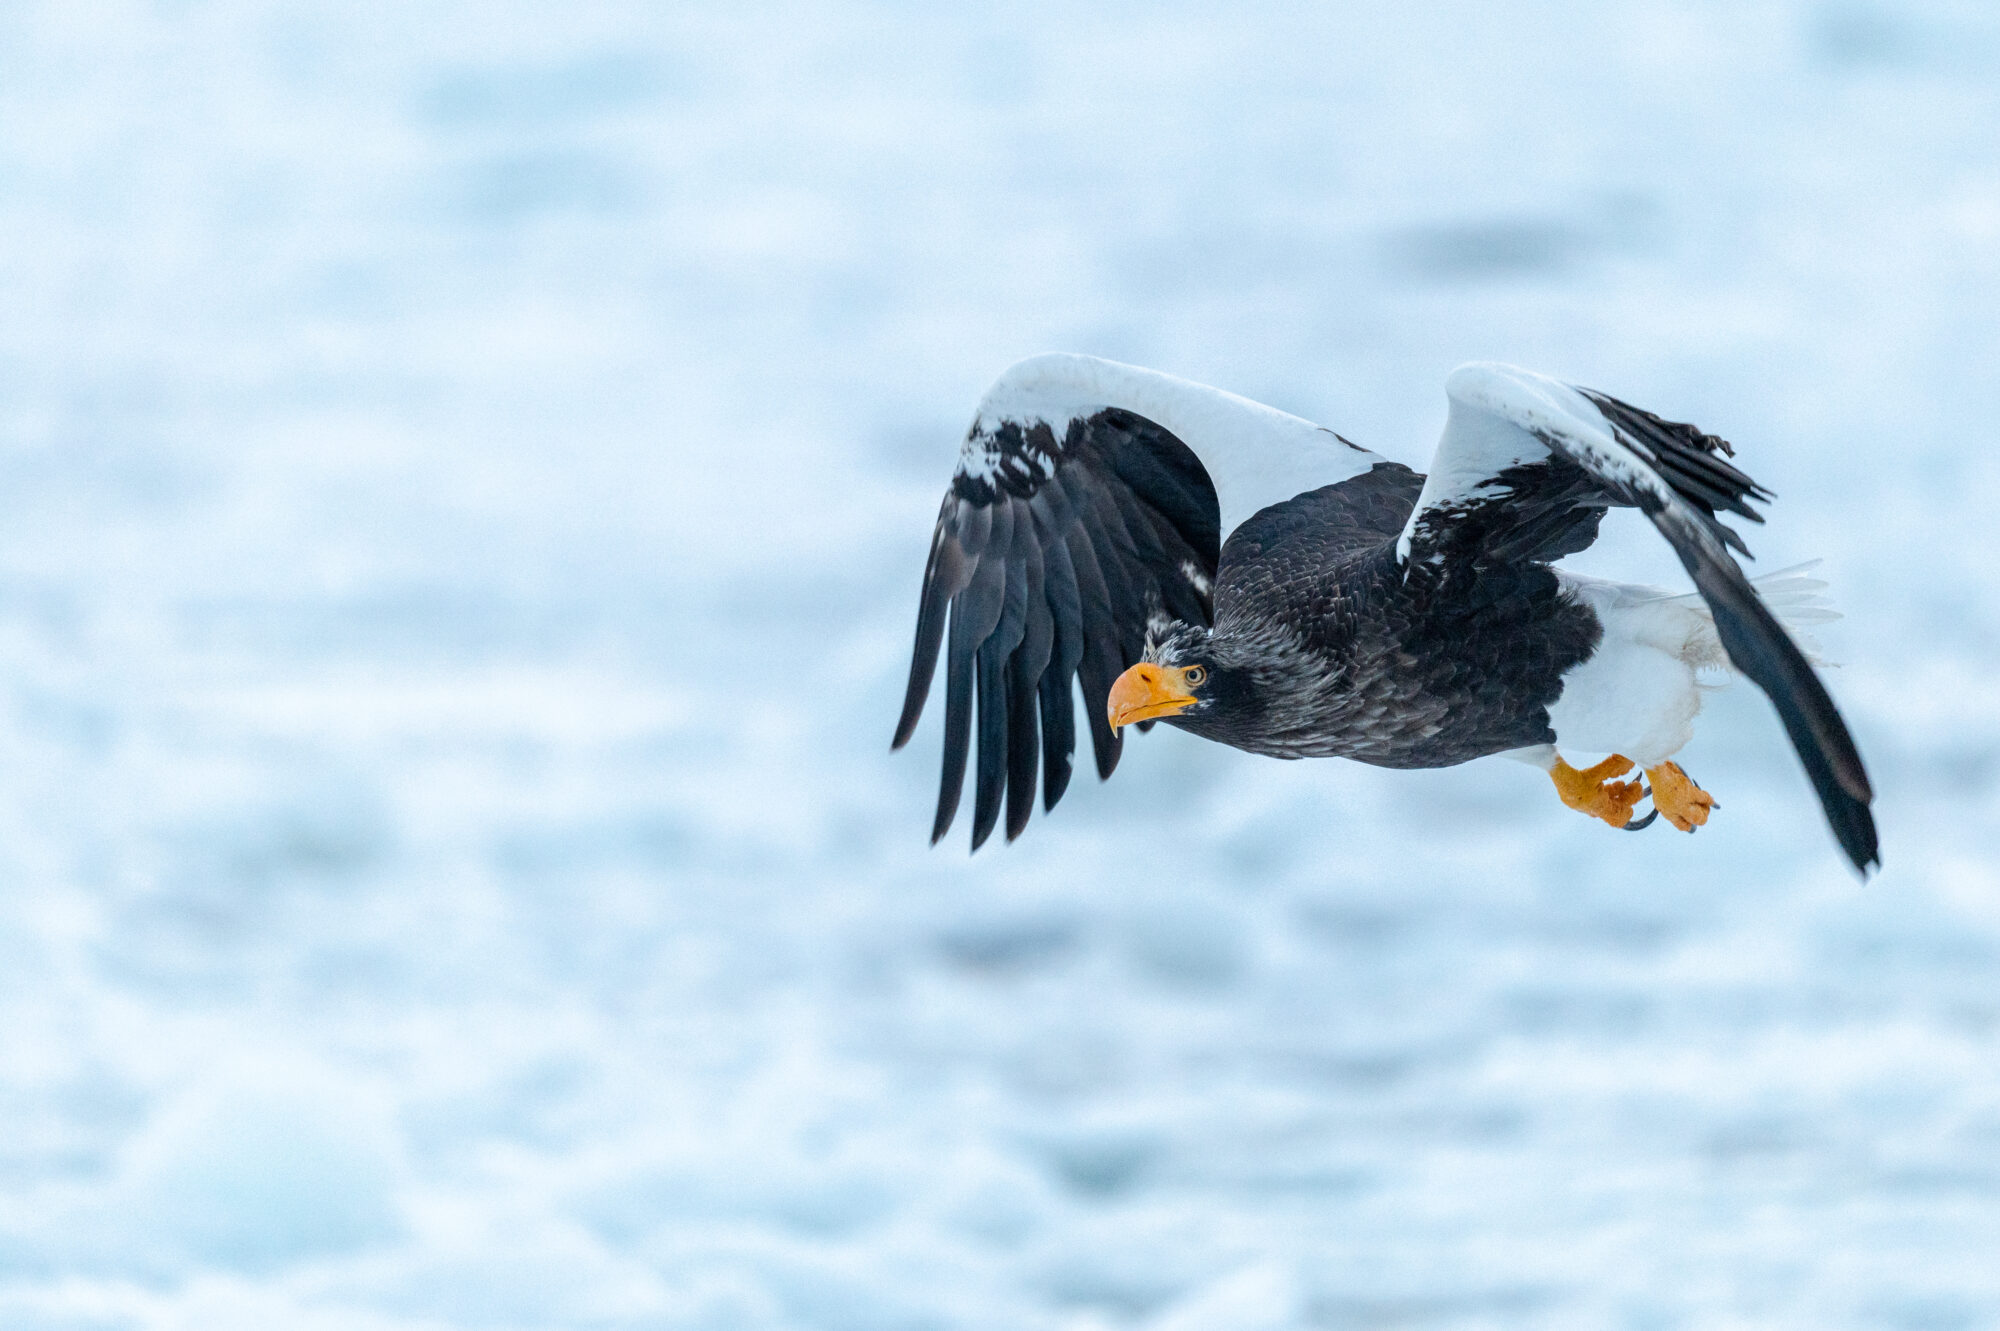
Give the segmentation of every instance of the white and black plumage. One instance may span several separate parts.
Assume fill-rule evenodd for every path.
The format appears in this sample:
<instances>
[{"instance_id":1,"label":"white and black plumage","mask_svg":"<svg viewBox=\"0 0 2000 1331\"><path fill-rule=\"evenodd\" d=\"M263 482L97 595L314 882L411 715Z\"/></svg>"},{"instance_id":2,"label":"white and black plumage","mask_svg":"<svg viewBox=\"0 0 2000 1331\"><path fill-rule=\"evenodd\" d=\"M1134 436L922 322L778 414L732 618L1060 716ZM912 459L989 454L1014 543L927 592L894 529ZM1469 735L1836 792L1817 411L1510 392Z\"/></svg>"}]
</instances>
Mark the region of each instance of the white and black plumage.
<instances>
[{"instance_id":1,"label":"white and black plumage","mask_svg":"<svg viewBox=\"0 0 2000 1331\"><path fill-rule=\"evenodd\" d=\"M1717 513L1763 520L1749 505L1771 496L1728 462L1729 444L1607 397L1509 366L1465 365L1448 378L1449 419L1426 477L1308 422L1222 391L1091 357L1047 354L1009 368L983 398L940 513L926 567L909 686L893 744L902 747L920 719L941 647L946 659L945 757L933 841L952 823L977 732L973 847L989 837L1004 807L1009 840L1027 825L1038 775L1050 809L1068 786L1075 743L1072 681L1080 679L1100 777L1118 764L1121 724L1160 720L1240 748L1281 757L1343 756L1386 767L1436 767L1504 753L1548 770L1564 803L1623 828L1644 794L1683 831L1705 823L1714 804L1670 759L1692 735L1700 666L1734 666L1771 696L1844 852L1862 871L1879 862L1868 778L1841 716L1786 626L1822 618L1809 580L1782 574L1753 586L1730 552L1747 550ZM1689 596L1583 577L1550 565L1592 544L1606 507L1638 507L1673 546L1699 591ZM1612 754L1590 769L1570 768L1562 751ZM1651 785L1614 780L1638 765Z\"/></svg>"}]
</instances>

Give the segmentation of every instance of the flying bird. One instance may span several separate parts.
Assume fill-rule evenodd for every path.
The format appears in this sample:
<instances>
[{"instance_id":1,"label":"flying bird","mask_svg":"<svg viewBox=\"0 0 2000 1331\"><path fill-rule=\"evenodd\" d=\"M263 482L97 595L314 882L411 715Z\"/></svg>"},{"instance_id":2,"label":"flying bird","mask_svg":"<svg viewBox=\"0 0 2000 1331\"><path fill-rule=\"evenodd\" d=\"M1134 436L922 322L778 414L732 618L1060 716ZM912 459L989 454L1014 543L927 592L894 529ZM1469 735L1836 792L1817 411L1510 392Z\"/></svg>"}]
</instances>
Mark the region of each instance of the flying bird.
<instances>
[{"instance_id":1,"label":"flying bird","mask_svg":"<svg viewBox=\"0 0 2000 1331\"><path fill-rule=\"evenodd\" d=\"M1054 353L1014 364L982 398L941 507L924 572L910 676L893 747L907 744L923 711L941 650L946 664L943 766L932 843L952 825L977 735L972 844L976 851L1004 816L1009 841L1028 825L1038 778L1049 810L1069 785L1078 727L1073 682L1079 680L1099 776L1117 767L1125 725L1161 722L1255 753L1286 758L1338 756L1389 768L1439 768L1498 753L1542 768L1563 804L1616 828L1637 829L1661 815L1683 832L1705 825L1717 804L1672 759L1693 735L1702 667L1734 667L1770 696L1844 853L1864 875L1879 859L1870 783L1848 728L1789 628L1829 617L1797 569L1751 583L1731 552L1750 553L1721 513L1758 522L1771 495L1728 461L1729 443L1601 394L1507 365L1467 364L1447 377L1448 420L1427 476L1381 457L1322 427L1221 390L1093 357ZM1609 507L1637 507L1673 548L1698 590L1689 596L1585 576L1552 564L1591 545ZM1564 755L1610 755L1577 768Z\"/></svg>"}]
</instances>

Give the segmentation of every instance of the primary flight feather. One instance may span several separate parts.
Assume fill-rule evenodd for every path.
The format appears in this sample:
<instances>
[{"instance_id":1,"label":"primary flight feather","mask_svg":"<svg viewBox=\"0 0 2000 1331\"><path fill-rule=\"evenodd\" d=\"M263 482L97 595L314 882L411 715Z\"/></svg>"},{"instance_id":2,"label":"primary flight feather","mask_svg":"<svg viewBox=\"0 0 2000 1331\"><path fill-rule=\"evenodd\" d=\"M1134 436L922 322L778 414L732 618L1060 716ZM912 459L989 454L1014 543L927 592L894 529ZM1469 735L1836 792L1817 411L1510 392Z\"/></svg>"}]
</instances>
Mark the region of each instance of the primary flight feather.
<instances>
[{"instance_id":1,"label":"primary flight feather","mask_svg":"<svg viewBox=\"0 0 2000 1331\"><path fill-rule=\"evenodd\" d=\"M1450 416L1427 476L1379 457L1318 426L1217 389L1091 357L1047 354L1010 367L983 398L940 512L925 571L910 678L894 747L914 733L942 651L946 668L944 755L933 842L951 826L974 754L974 849L1004 820L1010 840L1027 826L1038 781L1049 809L1067 788L1076 741L1073 683L1080 680L1099 776L1116 768L1124 725L1158 720L1249 751L1283 757L1342 756L1386 767L1436 767L1503 753L1547 770L1563 803L1617 827L1639 828L1660 814L1686 832L1706 823L1715 803L1671 759L1693 734L1701 666L1734 666L1772 698L1844 853L1864 873L1879 861L1868 777L1842 718L1787 626L1828 617L1796 570L1751 583L1733 557L1744 545L1719 512L1758 521L1769 494L1727 461L1728 443L1606 396L1501 364L1465 365L1446 380ZM1585 577L1551 566L1592 543L1605 508L1638 507L1671 544L1699 590L1693 597ZM1563 760L1564 751L1612 755L1582 770ZM1656 813L1632 820L1647 793Z\"/></svg>"}]
</instances>

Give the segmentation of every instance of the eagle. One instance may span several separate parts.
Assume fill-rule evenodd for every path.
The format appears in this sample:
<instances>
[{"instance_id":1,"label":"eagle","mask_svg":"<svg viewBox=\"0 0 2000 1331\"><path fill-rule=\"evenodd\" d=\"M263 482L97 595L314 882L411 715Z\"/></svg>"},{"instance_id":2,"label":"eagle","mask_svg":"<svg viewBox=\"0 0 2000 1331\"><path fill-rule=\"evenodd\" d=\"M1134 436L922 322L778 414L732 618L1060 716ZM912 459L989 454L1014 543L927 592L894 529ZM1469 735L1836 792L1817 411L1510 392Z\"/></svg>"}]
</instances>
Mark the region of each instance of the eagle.
<instances>
[{"instance_id":1,"label":"eagle","mask_svg":"<svg viewBox=\"0 0 2000 1331\"><path fill-rule=\"evenodd\" d=\"M1800 569L1751 582L1731 552L1750 554L1723 514L1758 522L1772 495L1729 462L1730 443L1606 395L1504 364L1465 364L1447 378L1448 419L1427 475L1381 457L1320 426L1222 390L1091 356L1050 353L1009 367L981 399L938 516L924 571L908 685L892 748L905 746L923 713L941 652L945 661L943 762L932 844L953 824L977 735L972 847L976 852L1004 816L1008 841L1027 827L1038 781L1049 811L1068 788L1076 745L1076 681L1100 779L1116 769L1125 726L1160 722L1254 753L1284 758L1338 756L1388 768L1433 768L1501 754L1545 770L1564 806L1633 831L1660 816L1685 833L1705 825L1718 805L1672 758L1690 740L1702 700L1701 669L1724 666L1749 677L1773 702L1840 847L1863 876L1880 862L1869 778L1847 726L1792 630L1831 616ZM1554 566L1592 544L1610 507L1638 508L1672 547L1696 586L1694 595L1600 579ZM1564 756L1607 755L1575 767Z\"/></svg>"}]
</instances>

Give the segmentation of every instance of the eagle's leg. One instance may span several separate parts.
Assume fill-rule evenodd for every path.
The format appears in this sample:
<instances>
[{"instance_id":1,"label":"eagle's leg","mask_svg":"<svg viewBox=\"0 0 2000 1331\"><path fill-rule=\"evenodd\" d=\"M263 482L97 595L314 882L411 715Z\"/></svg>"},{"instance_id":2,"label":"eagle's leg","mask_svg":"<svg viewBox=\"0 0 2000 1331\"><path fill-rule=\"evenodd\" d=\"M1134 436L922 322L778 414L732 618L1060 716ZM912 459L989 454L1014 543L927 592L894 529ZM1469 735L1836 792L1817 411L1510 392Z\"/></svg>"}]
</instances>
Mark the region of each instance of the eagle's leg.
<instances>
[{"instance_id":1,"label":"eagle's leg","mask_svg":"<svg viewBox=\"0 0 2000 1331\"><path fill-rule=\"evenodd\" d=\"M1696 785L1676 763L1668 762L1645 770L1651 783L1655 808L1680 830L1689 832L1706 823L1712 810L1718 807L1712 797Z\"/></svg>"},{"instance_id":2,"label":"eagle's leg","mask_svg":"<svg viewBox=\"0 0 2000 1331\"><path fill-rule=\"evenodd\" d=\"M1611 779L1631 770L1635 764L1620 755L1613 755L1587 769L1575 769L1557 756L1549 771L1562 802L1569 807L1598 818L1615 828L1624 828L1645 791L1641 782L1624 782Z\"/></svg>"}]
</instances>

